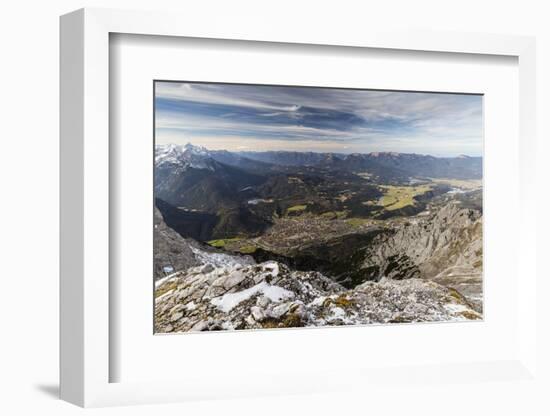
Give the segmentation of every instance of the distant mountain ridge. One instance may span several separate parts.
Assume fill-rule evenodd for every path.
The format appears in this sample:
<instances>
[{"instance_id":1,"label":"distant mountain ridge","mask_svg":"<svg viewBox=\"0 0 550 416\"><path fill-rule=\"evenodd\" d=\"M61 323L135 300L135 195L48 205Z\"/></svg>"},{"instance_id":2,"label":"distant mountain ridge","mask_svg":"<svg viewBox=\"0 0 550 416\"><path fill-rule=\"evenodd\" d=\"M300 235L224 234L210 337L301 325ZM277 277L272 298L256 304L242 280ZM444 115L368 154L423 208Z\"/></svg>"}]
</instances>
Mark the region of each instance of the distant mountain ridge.
<instances>
[{"instance_id":1,"label":"distant mountain ridge","mask_svg":"<svg viewBox=\"0 0 550 416\"><path fill-rule=\"evenodd\" d=\"M316 165L330 163L336 160L340 161L345 159L346 155L337 153L297 152L299 151L242 151L237 153L250 159L261 161L266 163L270 163L279 165L296 166L314 166Z\"/></svg>"},{"instance_id":2,"label":"distant mountain ridge","mask_svg":"<svg viewBox=\"0 0 550 416\"><path fill-rule=\"evenodd\" d=\"M329 152L325 153L289 151L243 151L233 152L225 150L209 150L204 147L188 144L181 146L172 144L156 146L155 164L157 168L165 166L178 167L182 169L191 168L215 170L217 162L247 170L251 170L263 173L283 167L312 167L347 171L352 172L368 172L390 179L400 179L405 180L409 177L422 177L468 179L480 179L482 175L482 157L460 155L456 157L438 157L413 153L385 152L357 153L345 154Z\"/></svg>"},{"instance_id":3,"label":"distant mountain ridge","mask_svg":"<svg viewBox=\"0 0 550 416\"><path fill-rule=\"evenodd\" d=\"M463 155L455 157L439 157L410 153L386 152L356 153L347 154L333 153L295 152L279 151L268 151L264 152L239 152L239 154L248 158L268 163L295 166L315 166L330 167L350 171L372 170L378 172L383 168L396 170L393 176L419 176L439 178L443 177L461 179L479 179L482 175L482 157L474 157Z\"/></svg>"}]
</instances>

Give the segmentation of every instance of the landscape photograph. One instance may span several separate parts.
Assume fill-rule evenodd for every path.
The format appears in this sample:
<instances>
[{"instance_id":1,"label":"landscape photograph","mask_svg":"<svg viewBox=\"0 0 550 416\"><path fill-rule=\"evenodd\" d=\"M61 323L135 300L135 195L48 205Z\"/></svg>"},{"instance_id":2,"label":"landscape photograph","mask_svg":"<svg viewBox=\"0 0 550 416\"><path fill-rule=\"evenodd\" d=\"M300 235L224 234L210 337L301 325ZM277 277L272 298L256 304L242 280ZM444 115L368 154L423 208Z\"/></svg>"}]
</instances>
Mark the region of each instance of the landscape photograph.
<instances>
[{"instance_id":1,"label":"landscape photograph","mask_svg":"<svg viewBox=\"0 0 550 416\"><path fill-rule=\"evenodd\" d=\"M170 81L154 81L154 225L153 236L154 332L158 334L210 331L272 329L381 324L482 321L483 313L483 95L470 94Z\"/></svg>"}]
</instances>

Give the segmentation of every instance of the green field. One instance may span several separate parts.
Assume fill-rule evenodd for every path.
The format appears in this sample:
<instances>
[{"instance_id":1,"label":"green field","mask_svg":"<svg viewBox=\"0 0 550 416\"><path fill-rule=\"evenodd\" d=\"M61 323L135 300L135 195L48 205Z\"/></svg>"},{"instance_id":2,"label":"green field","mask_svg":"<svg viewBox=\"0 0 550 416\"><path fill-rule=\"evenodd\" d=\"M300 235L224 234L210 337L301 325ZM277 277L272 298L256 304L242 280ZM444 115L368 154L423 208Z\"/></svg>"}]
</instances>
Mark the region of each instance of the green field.
<instances>
[{"instance_id":1,"label":"green field","mask_svg":"<svg viewBox=\"0 0 550 416\"><path fill-rule=\"evenodd\" d=\"M290 206L287 210L287 213L292 213L301 212L307 209L307 205L296 205L291 207Z\"/></svg>"},{"instance_id":2,"label":"green field","mask_svg":"<svg viewBox=\"0 0 550 416\"><path fill-rule=\"evenodd\" d=\"M353 227L359 227L364 225L368 225L372 223L372 221L371 219L359 218L348 218L350 219L346 219L345 222Z\"/></svg>"},{"instance_id":3,"label":"green field","mask_svg":"<svg viewBox=\"0 0 550 416\"><path fill-rule=\"evenodd\" d=\"M210 246L225 250L239 252L243 254L250 254L254 253L258 248L254 245L249 244L245 238L240 236L236 236L236 237L224 239L211 240L207 242Z\"/></svg>"},{"instance_id":4,"label":"green field","mask_svg":"<svg viewBox=\"0 0 550 416\"><path fill-rule=\"evenodd\" d=\"M438 178L430 178L431 181L437 184L447 185L450 186L466 190L471 190L480 189L482 186L482 179L476 179L462 180L458 179Z\"/></svg>"},{"instance_id":5,"label":"green field","mask_svg":"<svg viewBox=\"0 0 550 416\"><path fill-rule=\"evenodd\" d=\"M384 190L384 194L380 199L378 203L389 211L400 209L407 206L416 204L415 203L414 197L421 195L431 190L430 185L422 185L418 186L384 186L380 187Z\"/></svg>"},{"instance_id":6,"label":"green field","mask_svg":"<svg viewBox=\"0 0 550 416\"><path fill-rule=\"evenodd\" d=\"M348 214L348 212L344 210L345 211L330 211L322 213L320 216L322 218L331 220L332 219L340 219L345 218Z\"/></svg>"},{"instance_id":7,"label":"green field","mask_svg":"<svg viewBox=\"0 0 550 416\"><path fill-rule=\"evenodd\" d=\"M257 247L253 245L244 245L239 248L239 252L243 254L250 254L254 253L257 249Z\"/></svg>"},{"instance_id":8,"label":"green field","mask_svg":"<svg viewBox=\"0 0 550 416\"><path fill-rule=\"evenodd\" d=\"M206 243L210 245L211 246L219 248L223 248L225 247L227 243L235 242L243 239L243 237L236 236L238 237L234 237L225 239L221 239L211 240Z\"/></svg>"}]
</instances>

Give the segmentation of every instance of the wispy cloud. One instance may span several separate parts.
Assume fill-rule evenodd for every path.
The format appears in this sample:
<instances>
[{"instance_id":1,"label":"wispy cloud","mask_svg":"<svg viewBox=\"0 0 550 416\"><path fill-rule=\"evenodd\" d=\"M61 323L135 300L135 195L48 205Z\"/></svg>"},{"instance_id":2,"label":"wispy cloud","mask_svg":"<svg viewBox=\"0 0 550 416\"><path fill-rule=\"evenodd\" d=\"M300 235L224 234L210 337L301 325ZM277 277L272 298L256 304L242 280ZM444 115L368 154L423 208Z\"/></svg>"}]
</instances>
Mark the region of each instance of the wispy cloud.
<instances>
[{"instance_id":1,"label":"wispy cloud","mask_svg":"<svg viewBox=\"0 0 550 416\"><path fill-rule=\"evenodd\" d=\"M157 82L156 87L156 138L158 143L193 141L211 148L239 149L245 148L354 152L382 151L386 150L447 155L465 154L478 155L482 154L482 97L473 95L444 94L267 86Z\"/></svg>"}]
</instances>

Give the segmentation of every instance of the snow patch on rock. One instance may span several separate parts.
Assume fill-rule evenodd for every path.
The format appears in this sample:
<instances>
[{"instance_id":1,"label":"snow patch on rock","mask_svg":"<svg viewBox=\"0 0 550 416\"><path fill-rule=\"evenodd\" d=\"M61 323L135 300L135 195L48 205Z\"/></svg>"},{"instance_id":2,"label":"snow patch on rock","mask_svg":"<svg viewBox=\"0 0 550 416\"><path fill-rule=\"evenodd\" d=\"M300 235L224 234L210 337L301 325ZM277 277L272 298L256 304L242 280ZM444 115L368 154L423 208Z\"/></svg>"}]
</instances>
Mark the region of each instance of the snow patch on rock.
<instances>
[{"instance_id":1,"label":"snow patch on rock","mask_svg":"<svg viewBox=\"0 0 550 416\"><path fill-rule=\"evenodd\" d=\"M284 299L289 299L294 297L294 293L281 287L270 285L264 281L250 288L234 293L227 293L220 297L211 299L211 304L215 306L220 310L226 313L230 312L235 307L242 302L249 299L253 296L260 293L262 294L273 302L279 302Z\"/></svg>"},{"instance_id":2,"label":"snow patch on rock","mask_svg":"<svg viewBox=\"0 0 550 416\"><path fill-rule=\"evenodd\" d=\"M233 255L223 253L219 253L209 252L193 247L191 249L198 261L203 264L210 264L215 267L222 267L235 266L240 267L251 264L255 263L252 257L249 256Z\"/></svg>"}]
</instances>

